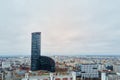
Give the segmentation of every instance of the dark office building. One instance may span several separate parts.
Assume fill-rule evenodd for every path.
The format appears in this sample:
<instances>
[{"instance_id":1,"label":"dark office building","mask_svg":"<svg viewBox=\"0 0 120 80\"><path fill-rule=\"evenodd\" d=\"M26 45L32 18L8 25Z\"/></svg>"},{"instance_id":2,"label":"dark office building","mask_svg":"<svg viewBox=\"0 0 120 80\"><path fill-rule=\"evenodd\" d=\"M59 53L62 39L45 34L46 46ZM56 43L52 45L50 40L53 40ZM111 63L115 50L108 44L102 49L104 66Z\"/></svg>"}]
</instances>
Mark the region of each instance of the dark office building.
<instances>
[{"instance_id":1,"label":"dark office building","mask_svg":"<svg viewBox=\"0 0 120 80\"><path fill-rule=\"evenodd\" d=\"M39 66L38 64L40 63L38 62L39 60L40 53L41 49L40 51L41 47L40 49L41 43L40 44L41 40L40 42L41 38L40 40L41 36L41 33L39 32L34 32L36 33L32 33L32 39L31 52L31 70L34 71L38 70Z\"/></svg>"},{"instance_id":2,"label":"dark office building","mask_svg":"<svg viewBox=\"0 0 120 80\"><path fill-rule=\"evenodd\" d=\"M54 60L46 56L41 56L41 40L40 42L41 38L41 32L36 32L32 33L32 41L31 50L32 48L31 53L31 71L44 70L52 72L55 72L55 64Z\"/></svg>"},{"instance_id":3,"label":"dark office building","mask_svg":"<svg viewBox=\"0 0 120 80\"><path fill-rule=\"evenodd\" d=\"M40 60L40 65L39 70L46 70L51 72L55 72L55 64L54 60L49 57L45 56L40 56L39 62Z\"/></svg>"},{"instance_id":4,"label":"dark office building","mask_svg":"<svg viewBox=\"0 0 120 80\"><path fill-rule=\"evenodd\" d=\"M113 66L112 65L108 65L107 64L106 69L109 70L113 71Z\"/></svg>"}]
</instances>

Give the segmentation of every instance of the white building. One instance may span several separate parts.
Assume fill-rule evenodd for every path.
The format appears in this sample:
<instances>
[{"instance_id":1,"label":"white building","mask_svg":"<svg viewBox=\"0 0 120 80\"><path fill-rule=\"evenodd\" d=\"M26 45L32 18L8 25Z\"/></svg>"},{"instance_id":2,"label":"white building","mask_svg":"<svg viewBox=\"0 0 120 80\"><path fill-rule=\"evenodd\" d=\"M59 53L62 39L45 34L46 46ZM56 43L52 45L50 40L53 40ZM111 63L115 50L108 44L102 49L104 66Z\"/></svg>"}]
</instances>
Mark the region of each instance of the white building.
<instances>
[{"instance_id":1,"label":"white building","mask_svg":"<svg viewBox=\"0 0 120 80\"><path fill-rule=\"evenodd\" d=\"M104 64L98 64L98 70L101 71L106 70L106 68Z\"/></svg>"},{"instance_id":2,"label":"white building","mask_svg":"<svg viewBox=\"0 0 120 80\"><path fill-rule=\"evenodd\" d=\"M96 64L83 64L79 67L81 67L81 77L84 78L99 78L98 65Z\"/></svg>"},{"instance_id":3,"label":"white building","mask_svg":"<svg viewBox=\"0 0 120 80\"><path fill-rule=\"evenodd\" d=\"M2 68L10 68L11 66L10 62L2 62Z\"/></svg>"},{"instance_id":4,"label":"white building","mask_svg":"<svg viewBox=\"0 0 120 80\"><path fill-rule=\"evenodd\" d=\"M114 72L120 73L120 64L115 64L117 65L113 65L113 68Z\"/></svg>"},{"instance_id":5,"label":"white building","mask_svg":"<svg viewBox=\"0 0 120 80\"><path fill-rule=\"evenodd\" d=\"M101 80L120 80L120 73L108 72L102 72L101 75Z\"/></svg>"}]
</instances>

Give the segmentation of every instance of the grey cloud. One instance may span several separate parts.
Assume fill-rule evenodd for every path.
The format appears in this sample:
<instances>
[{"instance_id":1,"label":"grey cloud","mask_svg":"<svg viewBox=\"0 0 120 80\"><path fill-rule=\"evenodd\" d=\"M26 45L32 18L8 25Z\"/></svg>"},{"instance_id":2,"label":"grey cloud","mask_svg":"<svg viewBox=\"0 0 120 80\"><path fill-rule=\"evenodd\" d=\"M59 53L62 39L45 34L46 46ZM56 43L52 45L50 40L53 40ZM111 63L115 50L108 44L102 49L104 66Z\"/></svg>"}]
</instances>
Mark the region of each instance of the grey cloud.
<instances>
[{"instance_id":1,"label":"grey cloud","mask_svg":"<svg viewBox=\"0 0 120 80\"><path fill-rule=\"evenodd\" d=\"M37 0L33 0L35 1L29 0L10 0L12 1L6 0L8 1L0 1L0 18L0 45L3 45L3 47L0 47L0 52L7 50L8 54L9 53L15 52L30 53L30 45L31 37L30 33L34 31L41 31L42 33L42 48L43 53L61 53L74 53L78 54L81 52L89 53L94 52L119 52L119 45L120 37L119 39L120 33L120 26L119 28L120 15L119 17L120 12L119 7L120 7L119 3L120 1L118 0L113 1L113 0L84 0L59 0L61 1L53 0L43 0L45 1Z\"/></svg>"}]
</instances>

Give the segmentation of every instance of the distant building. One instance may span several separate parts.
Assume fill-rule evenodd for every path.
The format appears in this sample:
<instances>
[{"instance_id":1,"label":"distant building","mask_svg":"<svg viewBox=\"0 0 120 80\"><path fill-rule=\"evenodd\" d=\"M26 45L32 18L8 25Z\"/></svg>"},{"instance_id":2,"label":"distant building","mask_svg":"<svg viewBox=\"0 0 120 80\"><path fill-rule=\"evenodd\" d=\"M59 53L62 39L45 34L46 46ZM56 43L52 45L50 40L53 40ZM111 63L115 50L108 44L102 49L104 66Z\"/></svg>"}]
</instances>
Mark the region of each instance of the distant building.
<instances>
[{"instance_id":1,"label":"distant building","mask_svg":"<svg viewBox=\"0 0 120 80\"><path fill-rule=\"evenodd\" d=\"M77 74L75 74L79 77L81 77L81 79L87 79L92 78L90 79L95 79L99 80L100 76L99 72L98 71L98 65L96 64L80 64L82 65L77 65L78 69Z\"/></svg>"},{"instance_id":2,"label":"distant building","mask_svg":"<svg viewBox=\"0 0 120 80\"><path fill-rule=\"evenodd\" d=\"M102 72L101 75L101 80L120 80L120 73L118 73L110 71L111 72L107 71L109 72Z\"/></svg>"},{"instance_id":3,"label":"distant building","mask_svg":"<svg viewBox=\"0 0 120 80\"><path fill-rule=\"evenodd\" d=\"M45 56L40 56L39 61L40 65L39 66L39 70L46 70L51 72L55 72L55 64L54 60L49 57Z\"/></svg>"},{"instance_id":4,"label":"distant building","mask_svg":"<svg viewBox=\"0 0 120 80\"><path fill-rule=\"evenodd\" d=\"M109 70L113 71L113 66L112 65L108 65L107 64L106 69Z\"/></svg>"},{"instance_id":5,"label":"distant building","mask_svg":"<svg viewBox=\"0 0 120 80\"><path fill-rule=\"evenodd\" d=\"M91 78L99 78L98 65L96 64L82 64L81 67L81 75L82 77Z\"/></svg>"},{"instance_id":6,"label":"distant building","mask_svg":"<svg viewBox=\"0 0 120 80\"><path fill-rule=\"evenodd\" d=\"M40 42L41 38L40 40L41 34L40 32L34 32L36 33L32 33L32 42L31 49L32 47L31 52L31 70L34 71L38 70L39 68L39 62L40 50L41 52L40 48L41 44Z\"/></svg>"},{"instance_id":7,"label":"distant building","mask_svg":"<svg viewBox=\"0 0 120 80\"><path fill-rule=\"evenodd\" d=\"M114 73L115 72L120 73L120 64L117 64L113 66Z\"/></svg>"},{"instance_id":8,"label":"distant building","mask_svg":"<svg viewBox=\"0 0 120 80\"><path fill-rule=\"evenodd\" d=\"M106 70L106 68L104 64L98 64L98 70L101 71Z\"/></svg>"},{"instance_id":9,"label":"distant building","mask_svg":"<svg viewBox=\"0 0 120 80\"><path fill-rule=\"evenodd\" d=\"M108 63L106 64L105 65L106 69L109 70L113 71L113 64L109 63Z\"/></svg>"},{"instance_id":10,"label":"distant building","mask_svg":"<svg viewBox=\"0 0 120 80\"><path fill-rule=\"evenodd\" d=\"M10 68L11 66L10 62L2 62L2 68Z\"/></svg>"},{"instance_id":11,"label":"distant building","mask_svg":"<svg viewBox=\"0 0 120 80\"><path fill-rule=\"evenodd\" d=\"M55 72L55 61L54 60L50 58L45 56L41 56L41 32L36 32L32 33L32 46L31 50L32 48L31 53L31 71L44 70L52 72Z\"/></svg>"}]
</instances>

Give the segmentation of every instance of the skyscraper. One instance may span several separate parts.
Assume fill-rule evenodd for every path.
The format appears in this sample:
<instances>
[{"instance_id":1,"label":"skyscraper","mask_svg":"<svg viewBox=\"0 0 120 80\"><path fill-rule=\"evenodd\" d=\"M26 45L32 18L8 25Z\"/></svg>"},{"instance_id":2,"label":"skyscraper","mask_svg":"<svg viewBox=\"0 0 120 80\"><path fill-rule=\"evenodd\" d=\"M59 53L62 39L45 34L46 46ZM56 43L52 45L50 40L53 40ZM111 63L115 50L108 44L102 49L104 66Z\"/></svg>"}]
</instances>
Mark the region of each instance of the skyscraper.
<instances>
[{"instance_id":1,"label":"skyscraper","mask_svg":"<svg viewBox=\"0 0 120 80\"><path fill-rule=\"evenodd\" d=\"M41 32L35 32L33 33L32 34L32 39L31 52L31 71L44 70L52 72L55 72L55 61L49 57L45 56L41 56Z\"/></svg>"},{"instance_id":2,"label":"skyscraper","mask_svg":"<svg viewBox=\"0 0 120 80\"><path fill-rule=\"evenodd\" d=\"M40 54L41 54L41 49L40 51L41 47L41 40L40 42L41 38L41 32L35 32L33 33L32 34L32 39L31 52L31 70L34 71L38 70L39 66L38 64L40 63L38 62Z\"/></svg>"}]
</instances>

